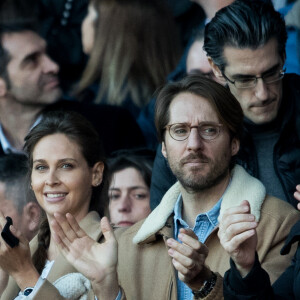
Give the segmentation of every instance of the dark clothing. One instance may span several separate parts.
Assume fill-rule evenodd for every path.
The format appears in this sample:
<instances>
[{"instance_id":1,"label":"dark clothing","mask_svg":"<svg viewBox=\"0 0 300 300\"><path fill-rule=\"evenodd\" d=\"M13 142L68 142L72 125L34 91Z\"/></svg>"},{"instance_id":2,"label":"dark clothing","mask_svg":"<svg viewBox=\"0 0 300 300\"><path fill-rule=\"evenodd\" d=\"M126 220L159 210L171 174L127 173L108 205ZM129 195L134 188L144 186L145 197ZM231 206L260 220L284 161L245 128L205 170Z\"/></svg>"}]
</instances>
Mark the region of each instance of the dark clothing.
<instances>
[{"instance_id":1,"label":"dark clothing","mask_svg":"<svg viewBox=\"0 0 300 300\"><path fill-rule=\"evenodd\" d=\"M98 105L99 104L95 104L95 101L99 92L99 82L91 85L81 92L77 97L80 102ZM133 100L129 94L127 94L124 98L121 104L119 105L118 106L128 110L130 112L134 119L137 119L141 111L141 109L138 105L133 102ZM104 96L101 100L100 104L110 105L106 96Z\"/></svg>"},{"instance_id":2,"label":"dark clothing","mask_svg":"<svg viewBox=\"0 0 300 300\"><path fill-rule=\"evenodd\" d=\"M283 80L283 95L278 117L272 124L278 125L279 134L279 138L274 147L273 157L275 174L277 175L287 200L290 204L291 203L295 208L298 202L294 199L293 195L296 185L300 183L300 76L293 74L287 74ZM254 177L260 178L258 163L258 158L252 136L255 130L260 130L262 127L245 120L244 124L245 128L236 162L241 165ZM161 146L159 146L154 164L151 183L151 207L154 208L160 201L163 196L176 179L170 172L164 158L161 153ZM272 191L267 191L268 194L272 194Z\"/></svg>"},{"instance_id":3,"label":"dark clothing","mask_svg":"<svg viewBox=\"0 0 300 300\"><path fill-rule=\"evenodd\" d=\"M248 275L244 278L242 278L237 270L233 261L229 262L232 268L225 273L223 284L224 288L224 299L227 300L282 300L293 300L300 299L300 248L299 244L300 238L300 221L294 225L281 251L282 255L289 253L293 243L298 242L298 247L291 265L286 270L275 282L272 289L270 282L269 276L265 270L261 268L261 266L257 256L254 266Z\"/></svg>"},{"instance_id":4,"label":"dark clothing","mask_svg":"<svg viewBox=\"0 0 300 300\"><path fill-rule=\"evenodd\" d=\"M60 68L60 81L63 89L68 92L72 87L80 78L83 70L86 64L87 58L82 49L81 32L81 25L83 20L87 13L88 4L89 0L78 0L74 1L66 0L38 0L39 10L39 26L40 34L47 40L47 50L51 58L59 64Z\"/></svg>"},{"instance_id":5,"label":"dark clothing","mask_svg":"<svg viewBox=\"0 0 300 300\"><path fill-rule=\"evenodd\" d=\"M283 188L278 177L275 172L274 162L272 155L268 154L273 153L275 144L276 144L280 136L279 130L273 127L277 126L272 126L271 128L266 130L262 130L254 134L250 132L252 137L254 141L256 151L259 158L258 163L258 172L260 181L263 183L268 190L269 194L283 200L288 201L284 193Z\"/></svg>"},{"instance_id":6,"label":"dark clothing","mask_svg":"<svg viewBox=\"0 0 300 300\"><path fill-rule=\"evenodd\" d=\"M106 156L117 150L144 147L145 145L144 139L141 130L129 112L124 108L108 105L103 105L83 104L79 102L62 100L50 105L45 108L42 113L50 111L74 111L80 113L90 121L98 133L103 143ZM0 155L4 154L1 144L0 145Z\"/></svg>"},{"instance_id":7,"label":"dark clothing","mask_svg":"<svg viewBox=\"0 0 300 300\"><path fill-rule=\"evenodd\" d=\"M294 199L293 195L296 185L300 183L300 76L293 74L287 74L283 80L283 95L278 117L273 124L278 126L280 136L274 148L273 157L275 172L279 179L285 195L289 202L296 208L298 201ZM247 171L249 173L255 177L260 178L260 175L258 171L258 158L250 131L253 133L255 130L259 130L259 126L248 122L244 122L245 127L244 134L241 140L241 146L237 158L237 163L243 166ZM267 193L272 194L272 192L267 191Z\"/></svg>"},{"instance_id":8,"label":"dark clothing","mask_svg":"<svg viewBox=\"0 0 300 300\"><path fill-rule=\"evenodd\" d=\"M93 124L101 139L107 156L116 150L143 147L145 146L143 135L139 127L132 116L126 109L116 106L100 104L96 105L64 100L51 105L46 108L45 111L62 110L68 111L69 110L78 112L88 119Z\"/></svg>"},{"instance_id":9,"label":"dark clothing","mask_svg":"<svg viewBox=\"0 0 300 300\"><path fill-rule=\"evenodd\" d=\"M156 206L158 206L160 202L164 195L168 190L177 180L168 165L167 161L164 157L161 152L162 149L161 144L159 144L154 162L154 166L152 170L151 186L150 191L150 207L152 211Z\"/></svg>"}]
</instances>

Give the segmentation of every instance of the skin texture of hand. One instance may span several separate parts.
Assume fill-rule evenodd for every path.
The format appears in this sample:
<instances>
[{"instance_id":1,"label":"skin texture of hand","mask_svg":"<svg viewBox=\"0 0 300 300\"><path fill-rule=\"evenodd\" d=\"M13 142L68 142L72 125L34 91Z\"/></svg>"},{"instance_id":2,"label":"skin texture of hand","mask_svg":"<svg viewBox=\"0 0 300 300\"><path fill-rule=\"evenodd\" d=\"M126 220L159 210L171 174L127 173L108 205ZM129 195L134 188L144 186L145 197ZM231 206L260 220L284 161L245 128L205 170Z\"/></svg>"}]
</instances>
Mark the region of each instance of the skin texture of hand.
<instances>
[{"instance_id":1,"label":"skin texture of hand","mask_svg":"<svg viewBox=\"0 0 300 300\"><path fill-rule=\"evenodd\" d=\"M300 201L300 184L296 186L296 190L294 194L295 199L299 201ZM297 206L298 210L300 210L300 204L299 202Z\"/></svg>"},{"instance_id":2,"label":"skin texture of hand","mask_svg":"<svg viewBox=\"0 0 300 300\"><path fill-rule=\"evenodd\" d=\"M8 273L7 273L0 268L0 298L7 285L9 276Z\"/></svg>"},{"instance_id":3,"label":"skin texture of hand","mask_svg":"<svg viewBox=\"0 0 300 300\"><path fill-rule=\"evenodd\" d=\"M233 207L226 210L219 220L219 230L218 234L221 244L231 257L235 263L237 268L242 276L245 277L250 272L255 260L255 254L257 243L257 237L256 228L258 224L255 220L255 216L250 213L250 206L248 201L244 200L239 206Z\"/></svg>"},{"instance_id":4,"label":"skin texture of hand","mask_svg":"<svg viewBox=\"0 0 300 300\"><path fill-rule=\"evenodd\" d=\"M183 242L181 243L170 237L166 242L169 248L168 253L172 258L172 262L175 268L178 272L178 278L182 281L186 283L192 290L199 290L202 286L205 281L210 278L212 272L204 265L207 256L209 251L207 247L204 244L200 243L195 233L190 229L180 229L180 234L179 232L178 239Z\"/></svg>"},{"instance_id":5,"label":"skin texture of hand","mask_svg":"<svg viewBox=\"0 0 300 300\"><path fill-rule=\"evenodd\" d=\"M116 268L117 266L117 243L112 229L107 218L105 217L101 219L100 226L106 242L100 244L89 237L81 228L73 216L69 212L66 216L56 213L54 215L55 219L51 221L52 230L54 230L53 237L61 252L72 265L92 282L93 289L98 298L107 300L116 298L119 290Z\"/></svg>"},{"instance_id":6,"label":"skin texture of hand","mask_svg":"<svg viewBox=\"0 0 300 300\"><path fill-rule=\"evenodd\" d=\"M28 287L33 287L36 283L39 277L39 275L34 266L32 260L28 241L22 236L21 232L17 230L12 226L10 226L10 230L19 240L19 245L13 248L6 244L2 237L0 237L0 266L2 270L7 273L13 277L20 288L22 290ZM6 223L6 220L1 211L0 214L0 232Z\"/></svg>"}]
</instances>

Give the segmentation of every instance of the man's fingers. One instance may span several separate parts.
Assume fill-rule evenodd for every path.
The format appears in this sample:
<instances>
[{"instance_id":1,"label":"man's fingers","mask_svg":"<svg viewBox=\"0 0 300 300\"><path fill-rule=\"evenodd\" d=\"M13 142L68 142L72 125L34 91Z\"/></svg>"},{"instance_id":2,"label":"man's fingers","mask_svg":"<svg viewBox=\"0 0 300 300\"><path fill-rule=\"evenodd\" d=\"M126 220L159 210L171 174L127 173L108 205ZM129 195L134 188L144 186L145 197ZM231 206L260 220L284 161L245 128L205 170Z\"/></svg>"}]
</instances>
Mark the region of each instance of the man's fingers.
<instances>
[{"instance_id":1,"label":"man's fingers","mask_svg":"<svg viewBox=\"0 0 300 300\"><path fill-rule=\"evenodd\" d=\"M188 268L181 264L182 263L178 261L178 260L174 258L173 257L172 262L176 270L182 274L182 275L187 276L187 275L190 271L193 266L190 268Z\"/></svg>"},{"instance_id":2,"label":"man's fingers","mask_svg":"<svg viewBox=\"0 0 300 300\"><path fill-rule=\"evenodd\" d=\"M219 216L219 220L223 219L224 217L233 215L237 214L241 214L250 213L250 205L248 201L247 200L243 200L240 205L229 208L224 211L222 215Z\"/></svg>"},{"instance_id":3,"label":"man's fingers","mask_svg":"<svg viewBox=\"0 0 300 300\"><path fill-rule=\"evenodd\" d=\"M169 238L166 243L167 243L168 246L174 250L175 250L180 253L186 256L187 257L192 257L193 251L194 250L190 247L186 245L180 243L174 239L173 238Z\"/></svg>"},{"instance_id":4,"label":"man's fingers","mask_svg":"<svg viewBox=\"0 0 300 300\"><path fill-rule=\"evenodd\" d=\"M181 264L188 269L190 269L195 265L194 260L186 256L171 248L168 251L169 255Z\"/></svg>"},{"instance_id":5,"label":"man's fingers","mask_svg":"<svg viewBox=\"0 0 300 300\"><path fill-rule=\"evenodd\" d=\"M258 224L257 222L240 222L242 223L233 224L229 226L223 234L224 234L224 238L229 241L230 240L234 238L235 236L240 234L246 231L256 228Z\"/></svg>"},{"instance_id":6,"label":"man's fingers","mask_svg":"<svg viewBox=\"0 0 300 300\"><path fill-rule=\"evenodd\" d=\"M236 251L242 243L243 243L251 237L255 235L255 229L252 229L245 231L233 237L230 241L226 242L223 244L222 245L224 248L228 253L232 253Z\"/></svg>"},{"instance_id":7,"label":"man's fingers","mask_svg":"<svg viewBox=\"0 0 300 300\"><path fill-rule=\"evenodd\" d=\"M296 188L296 190L294 194L295 200L296 198L299 202L300 200L300 185L297 185Z\"/></svg>"},{"instance_id":8,"label":"man's fingers","mask_svg":"<svg viewBox=\"0 0 300 300\"><path fill-rule=\"evenodd\" d=\"M182 228L178 231L181 233L183 233L189 236L194 239L198 240L198 238L194 231L192 229L188 228L189 229L183 228Z\"/></svg>"},{"instance_id":9,"label":"man's fingers","mask_svg":"<svg viewBox=\"0 0 300 300\"><path fill-rule=\"evenodd\" d=\"M179 240L183 242L186 245L195 250L199 253L203 254L203 255L207 256L209 251L207 247L198 240L198 238L195 233L191 230L180 230L180 234L178 236Z\"/></svg>"},{"instance_id":10,"label":"man's fingers","mask_svg":"<svg viewBox=\"0 0 300 300\"><path fill-rule=\"evenodd\" d=\"M183 282L188 282L192 279L199 273L200 269L198 265L194 264L191 268L187 268L174 258L172 259L172 263L174 267L178 272L178 278Z\"/></svg>"},{"instance_id":11,"label":"man's fingers","mask_svg":"<svg viewBox=\"0 0 300 300\"><path fill-rule=\"evenodd\" d=\"M236 214L232 215L224 216L221 221L220 226L220 231L225 230L232 225L237 224L239 224L245 222L254 222L255 220L255 216L251 214Z\"/></svg>"}]
</instances>

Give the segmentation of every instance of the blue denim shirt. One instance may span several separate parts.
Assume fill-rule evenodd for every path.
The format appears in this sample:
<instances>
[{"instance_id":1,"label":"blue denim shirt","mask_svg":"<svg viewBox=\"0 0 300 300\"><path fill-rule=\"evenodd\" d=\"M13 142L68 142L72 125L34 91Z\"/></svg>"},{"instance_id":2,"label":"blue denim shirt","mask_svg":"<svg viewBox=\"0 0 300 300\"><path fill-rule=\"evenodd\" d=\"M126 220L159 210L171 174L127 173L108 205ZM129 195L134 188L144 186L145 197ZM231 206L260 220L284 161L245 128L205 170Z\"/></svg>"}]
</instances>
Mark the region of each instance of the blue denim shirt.
<instances>
[{"instance_id":1,"label":"blue denim shirt","mask_svg":"<svg viewBox=\"0 0 300 300\"><path fill-rule=\"evenodd\" d=\"M222 200L222 196L220 199L211 210L205 213L197 215L195 222L194 228L192 228L201 243L204 243L209 235L212 231L218 224L218 217L220 212L220 208ZM179 241L178 236L180 228L189 228L188 224L182 219L182 198L180 194L174 208L174 235L175 239ZM189 300L193 299L192 291L187 285L177 278L178 296L178 300Z\"/></svg>"}]
</instances>

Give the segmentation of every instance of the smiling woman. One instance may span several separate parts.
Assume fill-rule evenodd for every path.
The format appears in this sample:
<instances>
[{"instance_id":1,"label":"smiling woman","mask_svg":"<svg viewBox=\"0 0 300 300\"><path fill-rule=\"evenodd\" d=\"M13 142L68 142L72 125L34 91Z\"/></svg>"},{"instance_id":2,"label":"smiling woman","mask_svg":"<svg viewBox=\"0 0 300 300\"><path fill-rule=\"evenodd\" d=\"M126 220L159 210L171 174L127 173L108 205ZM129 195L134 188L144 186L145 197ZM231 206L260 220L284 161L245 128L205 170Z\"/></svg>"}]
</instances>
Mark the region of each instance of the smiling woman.
<instances>
[{"instance_id":1,"label":"smiling woman","mask_svg":"<svg viewBox=\"0 0 300 300\"><path fill-rule=\"evenodd\" d=\"M0 267L10 274L16 282L8 285L0 299L14 299L30 293L31 299L40 299L44 296L53 299L63 299L67 298L78 299L86 294L87 299L95 299L91 282L81 274L73 267L60 255L52 235L51 221L55 214L65 215L70 213L82 224L93 239L99 240L100 236L99 215L103 216L105 208L108 184L107 185L105 162L102 147L97 134L89 122L76 113L63 112L52 112L46 115L41 122L27 134L25 148L29 156L31 188L34 192L38 202L45 212L45 219L41 226L38 236L33 239L31 246L32 258L26 239L17 231L11 228L12 232L20 239L20 244L13 249L6 245L1 237ZM2 229L5 223L4 217L0 213L0 229ZM70 289L66 288L71 282Z\"/></svg>"}]
</instances>

